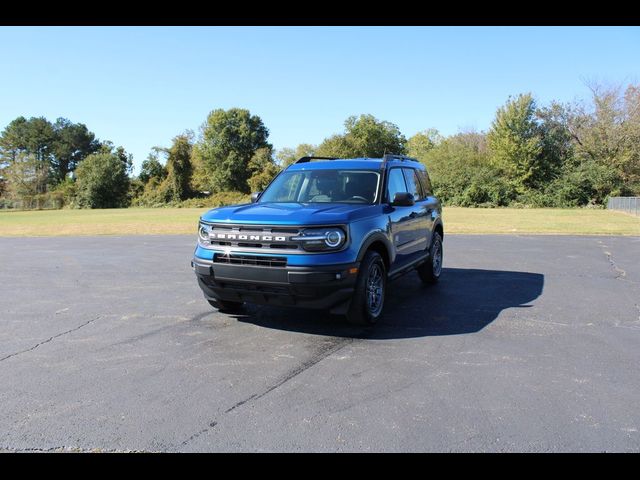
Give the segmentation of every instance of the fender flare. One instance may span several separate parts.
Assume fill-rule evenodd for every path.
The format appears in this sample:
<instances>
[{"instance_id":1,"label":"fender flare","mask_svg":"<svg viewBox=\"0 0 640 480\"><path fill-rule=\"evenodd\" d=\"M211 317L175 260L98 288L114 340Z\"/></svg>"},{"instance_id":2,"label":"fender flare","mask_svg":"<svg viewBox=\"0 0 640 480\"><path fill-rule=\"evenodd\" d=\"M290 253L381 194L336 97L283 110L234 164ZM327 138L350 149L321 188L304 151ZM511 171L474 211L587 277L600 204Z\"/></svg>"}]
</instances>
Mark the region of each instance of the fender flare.
<instances>
[{"instance_id":1,"label":"fender flare","mask_svg":"<svg viewBox=\"0 0 640 480\"><path fill-rule=\"evenodd\" d=\"M439 226L442 232L442 233L441 237L444 242L444 226L442 221L440 217L438 217L434 222L432 230L432 234L436 232L438 226Z\"/></svg>"},{"instance_id":2,"label":"fender flare","mask_svg":"<svg viewBox=\"0 0 640 480\"><path fill-rule=\"evenodd\" d=\"M358 253L357 257L357 261L360 262L363 260L365 254L368 249L373 243L378 241L382 243L385 247L387 254L387 265L392 265L394 260L393 247L390 240L384 232L380 230L378 230L371 233L366 237L361 246Z\"/></svg>"}]
</instances>

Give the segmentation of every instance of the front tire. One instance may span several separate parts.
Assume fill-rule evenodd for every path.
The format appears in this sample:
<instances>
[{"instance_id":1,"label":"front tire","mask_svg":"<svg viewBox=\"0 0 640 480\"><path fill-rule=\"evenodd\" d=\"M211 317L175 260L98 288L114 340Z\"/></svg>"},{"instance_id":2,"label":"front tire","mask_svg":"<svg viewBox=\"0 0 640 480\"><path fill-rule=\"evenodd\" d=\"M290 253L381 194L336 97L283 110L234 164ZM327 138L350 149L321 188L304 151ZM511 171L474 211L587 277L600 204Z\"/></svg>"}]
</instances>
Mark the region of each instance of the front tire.
<instances>
[{"instance_id":1,"label":"front tire","mask_svg":"<svg viewBox=\"0 0 640 480\"><path fill-rule=\"evenodd\" d=\"M348 313L346 315L347 321L352 324L361 325L370 325L375 324L382 314L386 290L387 274L385 265L383 260L379 253L369 250L365 255L361 263L354 294Z\"/></svg>"},{"instance_id":2,"label":"front tire","mask_svg":"<svg viewBox=\"0 0 640 480\"><path fill-rule=\"evenodd\" d=\"M241 302L226 301L215 299L217 300L207 300L209 304L215 308L219 311L223 313L234 313L239 311L243 308L243 303Z\"/></svg>"},{"instance_id":3,"label":"front tire","mask_svg":"<svg viewBox=\"0 0 640 480\"><path fill-rule=\"evenodd\" d=\"M429 252L430 254L428 260L417 268L418 275L425 284L433 284L437 283L442 272L443 254L443 250L442 239L439 233L434 232Z\"/></svg>"}]
</instances>

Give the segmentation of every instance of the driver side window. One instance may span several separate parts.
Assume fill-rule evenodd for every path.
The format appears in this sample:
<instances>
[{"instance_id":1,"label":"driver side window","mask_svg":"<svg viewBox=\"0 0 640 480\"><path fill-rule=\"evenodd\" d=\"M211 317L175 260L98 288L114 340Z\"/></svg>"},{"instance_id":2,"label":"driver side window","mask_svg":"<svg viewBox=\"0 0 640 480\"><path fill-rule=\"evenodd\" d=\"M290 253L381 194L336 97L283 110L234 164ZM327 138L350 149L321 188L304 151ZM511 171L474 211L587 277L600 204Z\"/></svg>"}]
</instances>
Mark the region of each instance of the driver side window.
<instances>
[{"instance_id":1,"label":"driver side window","mask_svg":"<svg viewBox=\"0 0 640 480\"><path fill-rule=\"evenodd\" d=\"M389 170L388 179L387 196L387 200L390 204L392 202L396 193L403 192L408 192L407 188L401 168L393 168Z\"/></svg>"},{"instance_id":2,"label":"driver side window","mask_svg":"<svg viewBox=\"0 0 640 480\"><path fill-rule=\"evenodd\" d=\"M407 191L413 195L416 202L422 200L423 198L422 192L416 170L412 168L403 168L405 174L405 178L407 185L408 190Z\"/></svg>"}]
</instances>

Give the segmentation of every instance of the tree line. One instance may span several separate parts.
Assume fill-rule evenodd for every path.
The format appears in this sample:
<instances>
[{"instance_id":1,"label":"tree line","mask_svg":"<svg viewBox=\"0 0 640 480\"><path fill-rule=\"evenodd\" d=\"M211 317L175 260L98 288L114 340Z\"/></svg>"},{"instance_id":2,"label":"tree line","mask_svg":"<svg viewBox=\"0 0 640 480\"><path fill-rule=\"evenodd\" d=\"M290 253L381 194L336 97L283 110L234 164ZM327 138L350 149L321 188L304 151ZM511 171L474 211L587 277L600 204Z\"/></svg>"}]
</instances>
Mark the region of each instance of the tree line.
<instances>
[{"instance_id":1,"label":"tree line","mask_svg":"<svg viewBox=\"0 0 640 480\"><path fill-rule=\"evenodd\" d=\"M268 141L269 131L260 117L240 108L212 110L196 135L189 130L174 137L169 147L154 147L142 164L139 175L132 176L132 157L122 148L98 139L84 125L61 118L52 123L41 117L15 119L0 133L0 206L21 205L25 208L39 208L47 201L57 207L98 208L137 206L214 206L245 201L249 192L262 190L280 170L304 155L347 157L380 157L385 153L405 154L417 158L428 167L435 193L447 205L472 206L525 206L548 207L602 206L609 196L640 195L640 86L631 84L624 88L592 85L590 100L539 105L530 93L510 97L497 110L490 128L487 132L466 131L445 137L432 127L407 139L395 124L365 114L346 118L343 131L327 138L318 145L304 144L276 151Z\"/></svg>"}]
</instances>

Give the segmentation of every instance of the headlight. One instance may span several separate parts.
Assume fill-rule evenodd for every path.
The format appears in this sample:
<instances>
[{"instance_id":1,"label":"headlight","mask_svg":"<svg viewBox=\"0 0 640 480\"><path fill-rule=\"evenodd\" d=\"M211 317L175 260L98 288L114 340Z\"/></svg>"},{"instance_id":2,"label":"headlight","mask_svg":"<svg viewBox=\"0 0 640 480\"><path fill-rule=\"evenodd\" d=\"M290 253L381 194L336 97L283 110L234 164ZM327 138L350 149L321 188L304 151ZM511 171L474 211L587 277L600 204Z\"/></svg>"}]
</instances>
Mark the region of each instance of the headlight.
<instances>
[{"instance_id":1,"label":"headlight","mask_svg":"<svg viewBox=\"0 0 640 480\"><path fill-rule=\"evenodd\" d=\"M343 242L345 237L341 230L333 230L326 232L325 241L326 245L331 248L336 248L340 246Z\"/></svg>"},{"instance_id":2,"label":"headlight","mask_svg":"<svg viewBox=\"0 0 640 480\"><path fill-rule=\"evenodd\" d=\"M210 239L209 235L210 227L207 225L200 223L199 222L198 231L199 240L203 242L207 242L208 243Z\"/></svg>"},{"instance_id":3,"label":"headlight","mask_svg":"<svg viewBox=\"0 0 640 480\"><path fill-rule=\"evenodd\" d=\"M304 249L308 251L312 251L335 250L340 248L345 244L346 238L345 232L341 229L336 227L330 227L328 228L312 228L303 230L300 235L291 238L291 240L301 242Z\"/></svg>"}]
</instances>

